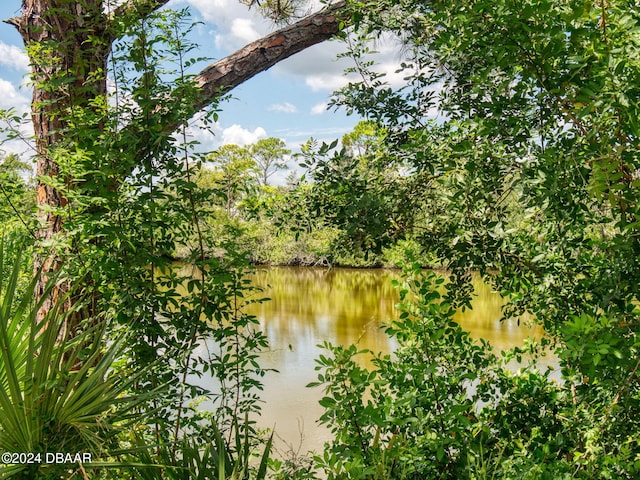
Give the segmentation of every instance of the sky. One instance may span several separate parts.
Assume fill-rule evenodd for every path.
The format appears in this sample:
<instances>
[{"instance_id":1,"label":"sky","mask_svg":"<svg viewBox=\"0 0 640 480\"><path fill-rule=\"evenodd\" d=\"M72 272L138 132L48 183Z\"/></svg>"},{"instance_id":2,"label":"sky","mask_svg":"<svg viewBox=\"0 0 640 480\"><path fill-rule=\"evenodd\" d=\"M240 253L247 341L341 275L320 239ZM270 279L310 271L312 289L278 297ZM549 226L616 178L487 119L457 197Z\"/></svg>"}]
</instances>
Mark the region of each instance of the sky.
<instances>
[{"instance_id":1,"label":"sky","mask_svg":"<svg viewBox=\"0 0 640 480\"><path fill-rule=\"evenodd\" d=\"M350 59L337 59L337 54L345 50L345 43L338 41L328 41L303 51L249 80L232 91L232 98L224 103L212 134L193 129L194 135L201 143L203 150L212 150L223 144L231 143L246 145L267 137L282 138L291 150L298 151L300 145L312 137L320 141L331 141L349 132L360 119L355 116L347 116L344 111L327 110L327 105L334 90L346 84L348 80L342 72L353 65ZM201 47L197 55L204 55L216 61L252 41L277 28L271 21L263 19L255 9L249 9L237 0L171 0L167 6L176 9L189 7L194 19L204 23L195 28L193 41ZM29 87L25 86L28 69L28 60L23 48L22 40L14 27L0 22L0 109L15 108L19 113L28 111L31 93ZM3 0L0 4L0 19L6 19L20 14L20 0ZM398 61L394 56L394 46L383 47L381 68L393 71ZM29 151L24 144L12 142L0 145L4 153Z\"/></svg>"}]
</instances>

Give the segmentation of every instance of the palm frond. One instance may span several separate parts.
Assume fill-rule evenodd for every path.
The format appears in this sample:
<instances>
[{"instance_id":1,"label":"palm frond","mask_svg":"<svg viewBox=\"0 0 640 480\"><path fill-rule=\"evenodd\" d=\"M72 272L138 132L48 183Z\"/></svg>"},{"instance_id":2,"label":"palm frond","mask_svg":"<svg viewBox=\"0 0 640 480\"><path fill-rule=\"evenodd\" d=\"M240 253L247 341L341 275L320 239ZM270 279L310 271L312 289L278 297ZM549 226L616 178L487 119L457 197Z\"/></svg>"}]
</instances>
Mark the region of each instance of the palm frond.
<instances>
[{"instance_id":1,"label":"palm frond","mask_svg":"<svg viewBox=\"0 0 640 480\"><path fill-rule=\"evenodd\" d=\"M116 435L132 421L132 410L151 396L158 394L158 390L141 395L135 395L133 385L147 371L141 370L129 376L118 375L113 368L114 362L123 355L126 343L124 338L108 339L105 320L90 319L67 341L61 341L61 334L67 317L55 306L41 322L37 321L36 314L41 303L34 298L35 277L26 289L18 289L21 262L18 254L8 275L0 284L0 451L19 452L92 452L95 458L111 458L110 453L105 450L105 445L117 445ZM0 468L0 477L33 467L5 465ZM5 268L4 248L0 245L0 271ZM42 465L42 476L54 467ZM48 283L48 293L57 279L53 278Z\"/></svg>"}]
</instances>

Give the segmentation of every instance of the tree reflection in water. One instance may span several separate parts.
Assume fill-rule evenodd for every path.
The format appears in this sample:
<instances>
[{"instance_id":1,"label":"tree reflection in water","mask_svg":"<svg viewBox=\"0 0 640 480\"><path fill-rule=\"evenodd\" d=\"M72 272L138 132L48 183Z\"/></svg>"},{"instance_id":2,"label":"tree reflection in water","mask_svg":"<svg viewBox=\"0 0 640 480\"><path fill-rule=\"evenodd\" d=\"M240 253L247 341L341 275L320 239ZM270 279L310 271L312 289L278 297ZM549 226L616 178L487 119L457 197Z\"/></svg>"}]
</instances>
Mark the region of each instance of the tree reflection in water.
<instances>
[{"instance_id":1,"label":"tree reflection in water","mask_svg":"<svg viewBox=\"0 0 640 480\"><path fill-rule=\"evenodd\" d=\"M258 317L271 345L271 351L263 355L264 367L276 369L281 373L268 375L265 379L264 406L259 424L268 428L275 426L277 434L296 448L300 439L300 427L304 435L303 449L320 449L324 440L329 438L328 432L314 423L321 413L318 403L322 393L319 389L306 389L305 384L316 380L315 359L322 352L316 345L326 340L344 346L355 342L360 348L388 354L393 350L393 343L380 327L388 320L395 318L398 296L391 282L401 276L400 271L381 269L329 269L294 267L274 267L257 270L254 275L254 284L264 289L263 295L272 301L251 305L250 312ZM500 322L503 299L477 277L474 284L476 295L472 303L473 309L457 313L456 320L476 338L485 338L497 348L502 349L521 344L529 336L540 336L540 331L519 325L516 319Z\"/></svg>"}]
</instances>

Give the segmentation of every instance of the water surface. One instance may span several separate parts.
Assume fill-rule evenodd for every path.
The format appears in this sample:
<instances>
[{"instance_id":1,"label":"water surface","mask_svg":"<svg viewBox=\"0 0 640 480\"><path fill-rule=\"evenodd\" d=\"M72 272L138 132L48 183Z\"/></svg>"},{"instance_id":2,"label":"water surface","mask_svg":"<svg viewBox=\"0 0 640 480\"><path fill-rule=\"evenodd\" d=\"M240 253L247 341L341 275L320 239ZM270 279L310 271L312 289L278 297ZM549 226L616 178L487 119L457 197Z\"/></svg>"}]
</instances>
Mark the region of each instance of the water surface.
<instances>
[{"instance_id":1,"label":"water surface","mask_svg":"<svg viewBox=\"0 0 640 480\"><path fill-rule=\"evenodd\" d=\"M295 449L320 449L324 441L329 439L329 432L315 423L323 411L317 401L323 396L320 388L305 388L308 383L316 380L315 360L322 351L317 345L325 341L345 345L356 343L360 348L385 353L393 351L393 343L380 327L397 315L395 307L399 296L390 281L400 278L400 271L380 269L330 269L284 267L260 269L254 274L254 285L264 288L264 295L272 300L251 306L250 313L256 314L272 348L262 356L263 367L276 369L280 373L270 373L265 377L264 406L258 425L269 428L274 427L278 435ZM473 302L473 309L458 313L455 319L476 338L484 338L498 348L520 345L527 336L539 336L541 332L521 326L514 320L500 322L502 298L479 279L475 279L474 286L476 295Z\"/></svg>"}]
</instances>

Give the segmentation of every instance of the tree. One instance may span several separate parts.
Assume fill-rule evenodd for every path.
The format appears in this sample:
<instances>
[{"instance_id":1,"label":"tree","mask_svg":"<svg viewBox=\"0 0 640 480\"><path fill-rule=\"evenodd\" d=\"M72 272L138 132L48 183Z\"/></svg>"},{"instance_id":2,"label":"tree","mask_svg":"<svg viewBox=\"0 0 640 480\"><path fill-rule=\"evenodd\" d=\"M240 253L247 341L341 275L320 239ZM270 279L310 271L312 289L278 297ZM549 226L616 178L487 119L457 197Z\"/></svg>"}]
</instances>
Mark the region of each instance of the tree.
<instances>
[{"instance_id":1,"label":"tree","mask_svg":"<svg viewBox=\"0 0 640 480\"><path fill-rule=\"evenodd\" d=\"M345 135L346 145L341 149L336 149L338 140L329 145L324 143L319 146L313 139L302 147L302 167L307 169L306 176L310 179L309 183L301 182L294 191L289 193L293 216L300 217L300 205L304 205L308 216L314 219L312 223L338 228L341 233L336 250L353 254L352 261L362 261L361 255L367 263L371 254L378 255L393 242L403 238L413 222L413 212L405 206L405 198L412 193L408 190L409 185L395 167L387 168L392 162L384 146L384 134L382 130L374 129L370 122L361 122L352 133ZM292 228L304 228L307 222L292 218L290 222Z\"/></svg>"},{"instance_id":2,"label":"tree","mask_svg":"<svg viewBox=\"0 0 640 480\"><path fill-rule=\"evenodd\" d=\"M437 255L452 273L445 300L431 287L424 290L435 298L419 308L418 322L429 321L437 307L469 304L468 271L477 269L508 301L504 316L527 314L545 327L545 338L533 351L543 355L550 350L557 355L561 380L529 368L512 374L504 370L484 376L471 373L464 381L492 384L481 404L488 405L469 437L445 422L447 434L465 438L451 451L436 451L432 458L444 461L442 478L460 478L448 468L457 464L471 477L474 455L480 478L593 478L597 477L634 478L638 476L638 421L635 414L640 396L638 373L640 369L639 312L640 190L639 124L640 63L638 55L640 16L637 5L624 0L592 3L544 0L445 2L363 2L360 31L368 38L393 30L404 42L403 72L407 82L394 89L363 60L365 48L356 48L355 55L365 79L342 90L338 101L385 126L389 151L411 164L413 174L431 179L417 191L415 207L428 211L420 239L424 249ZM495 439L461 457L457 454L477 440L483 431ZM468 392L456 407L440 409L439 404L429 405L429 413L464 411ZM404 370L420 361L397 366L400 380L421 378ZM429 459L430 453L416 442L414 458ZM405 393L404 402L398 408L414 403L418 390ZM410 423L426 414L420 410L403 418ZM455 385L447 382L445 401L451 400ZM434 338L420 351L429 352L439 342ZM438 356L437 377L448 367ZM367 378L366 374L351 375L335 368L348 378ZM379 416L371 414L372 425L380 425ZM442 112L437 122L431 117L434 110ZM390 400L382 398L373 403L381 406ZM438 423L428 424L429 436ZM375 431L376 442L385 434ZM448 322L435 323L437 330ZM474 420L475 413L461 421Z\"/></svg>"},{"instance_id":3,"label":"tree","mask_svg":"<svg viewBox=\"0 0 640 480\"><path fill-rule=\"evenodd\" d=\"M240 194L247 191L250 187L251 171L255 165L251 155L250 149L233 144L228 144L221 147L210 155L209 159L215 166L213 173L218 175L225 202L227 215L231 216Z\"/></svg>"},{"instance_id":4,"label":"tree","mask_svg":"<svg viewBox=\"0 0 640 480\"><path fill-rule=\"evenodd\" d=\"M99 0L50 2L46 0L24 0L22 4L22 15L6 21L16 27L23 38L32 67L31 75L33 84L32 119L36 136L37 162L37 202L43 212L38 236L43 244L49 244L65 230L62 212L70 200L62 193L63 187L104 188L114 191L131 172L152 153L152 146L139 142L134 145L111 145L116 149L135 149L135 159L114 166L105 181L96 181L100 175L78 180L61 173L60 157L65 155L62 151L71 144L91 152L92 144L108 128L103 121L95 120L87 133L74 126L73 113L83 109L94 112L97 120L107 105L107 62L115 41L130 32L129 25L142 24L154 13L166 4L168 0L135 0L116 2ZM339 32L340 22L338 15L345 2L338 2L252 43L206 68L188 83L198 91L176 118L175 112L165 116L160 109L144 108L144 98L135 98L143 109L135 114L150 117L169 133L196 113L239 84L301 50L330 38ZM56 254L42 255L36 257L36 270L55 271L61 268L60 258ZM148 51L143 49L138 61L141 66ZM51 302L43 304L43 316L51 307ZM274 11L282 11L282 2L276 2ZM127 126L117 125L118 133L126 132ZM41 295L44 291L44 282L37 286ZM142 86L146 88L152 85L145 80ZM51 297L63 296L56 293Z\"/></svg>"},{"instance_id":5,"label":"tree","mask_svg":"<svg viewBox=\"0 0 640 480\"><path fill-rule=\"evenodd\" d=\"M200 110L210 114L220 97L242 82L304 48L327 39L339 31L339 3L291 24L191 76L184 73L195 51L184 32L192 27L182 13L161 9L168 0L102 1L24 0L21 16L8 20L22 34L32 67L32 118L36 139L36 198L41 212L35 261L36 282L24 286L35 295L12 307L13 293L4 294L2 313L15 314L9 348L39 371L54 375L26 375L23 382L21 364L6 361L3 410L18 412L31 391L37 405L77 404L85 416L28 413L35 428L15 429L15 422L0 424L0 435L12 444L19 435L32 452L44 452L54 442L89 439L75 444L120 463L130 453L138 465L162 464L164 468L142 474L146 477L168 475L165 465L180 465L179 476L215 476L211 467L206 473L200 453L203 445L214 445L216 463L224 444L225 463L247 451L259 441L251 420L260 407L257 394L265 372L257 362L258 351L266 348L266 338L256 326L258 320L243 311L249 287L244 277L245 257L235 252L233 242L215 238L215 247L227 253L223 259L206 256L212 251L201 229L198 191L193 182L198 160L185 136L186 122ZM193 272L184 273L173 267L171 256L180 245L193 238L197 246L188 250ZM220 388L214 393L188 384L189 374L211 372ZM213 401L213 427L190 401L204 394ZM46 465L30 465L23 478L48 478L53 474ZM136 396L133 412L127 412L126 419L112 417L113 402L123 405ZM190 451L195 453L200 473L186 474L183 467ZM120 379L129 379L102 400L100 385L108 387ZM0 175L18 185L14 161ZM212 338L216 348L200 354L195 347ZM127 439L120 419L134 422ZM4 466L0 477L22 467ZM37 317L26 311L31 303L39 308ZM34 342L34 336L45 335L48 342ZM235 192L227 189L229 210ZM87 400L92 408L88 410L75 397ZM89 371L96 388L85 382ZM23 285L7 277L8 286ZM237 465L250 469L248 458ZM33 364L34 348L41 363ZM107 77L114 89L107 91ZM98 395L86 395L88 387ZM48 278L58 282L52 289Z\"/></svg>"},{"instance_id":6,"label":"tree","mask_svg":"<svg viewBox=\"0 0 640 480\"><path fill-rule=\"evenodd\" d=\"M384 132L376 123L370 120L359 121L352 132L345 134L342 138L342 145L350 156L355 158L371 156L380 151L382 145L385 137Z\"/></svg>"},{"instance_id":7,"label":"tree","mask_svg":"<svg viewBox=\"0 0 640 480\"><path fill-rule=\"evenodd\" d=\"M269 185L268 181L271 176L279 170L287 169L286 157L291 154L291 150L287 149L283 140L275 138L259 139L256 143L250 146L251 156L255 163L256 178L259 184L265 187Z\"/></svg>"},{"instance_id":8,"label":"tree","mask_svg":"<svg viewBox=\"0 0 640 480\"><path fill-rule=\"evenodd\" d=\"M32 117L36 140L36 196L40 212L35 262L38 318L28 317L34 331L44 331L50 324L51 312L67 311L53 345L64 359L61 378L77 377L77 372L98 371L100 357L87 352L107 352L105 345L121 344L125 357L107 368L117 377L136 379L130 389L141 396L134 416L136 437L110 439L103 452L126 445L165 445L155 449L156 458L141 463L180 464L186 456L181 440L190 437L198 447L215 442L216 453L235 436L246 441L246 452L258 440L251 422L238 420L260 409L257 394L264 372L257 362L257 352L266 347L266 339L256 327L257 320L243 311L248 286L244 276L245 257L235 252L233 243L223 239L210 246L201 229L198 191L193 180L199 161L186 137L186 123L201 110L209 120L220 98L237 85L304 48L330 38L340 31L339 11L345 3L333 4L249 45L191 77L185 71L196 50L183 33L194 26L184 21L184 13L161 9L168 0L102 1L24 0L21 16L8 20L22 34L32 67ZM214 421L224 434L205 427L201 413L190 407L190 400L207 392L188 384L189 373L209 372L219 380L220 391L208 393L215 405ZM194 238L196 246L188 250L193 272L178 272L171 259L178 246ZM34 386L51 392L51 399L65 400L67 393L50 387L50 383ZM213 337L216 348L201 355L195 346ZM207 256L214 248L229 253L223 258ZM108 419L94 414L88 423L100 424ZM106 336L91 336L101 325L106 329ZM152 451L134 448L138 459ZM143 368L149 368L149 375L135 376ZM48 290L47 278L59 281ZM44 448L36 438L32 450ZM107 91L107 78L113 82L113 90ZM126 331L126 341L114 340ZM30 340L22 336L20 348ZM62 420L62 428L74 429Z\"/></svg>"}]
</instances>

